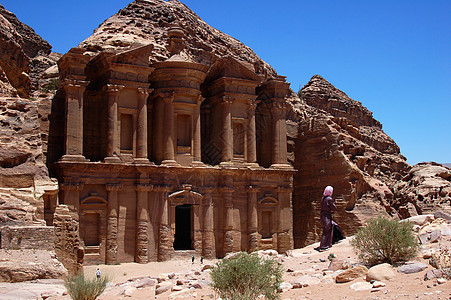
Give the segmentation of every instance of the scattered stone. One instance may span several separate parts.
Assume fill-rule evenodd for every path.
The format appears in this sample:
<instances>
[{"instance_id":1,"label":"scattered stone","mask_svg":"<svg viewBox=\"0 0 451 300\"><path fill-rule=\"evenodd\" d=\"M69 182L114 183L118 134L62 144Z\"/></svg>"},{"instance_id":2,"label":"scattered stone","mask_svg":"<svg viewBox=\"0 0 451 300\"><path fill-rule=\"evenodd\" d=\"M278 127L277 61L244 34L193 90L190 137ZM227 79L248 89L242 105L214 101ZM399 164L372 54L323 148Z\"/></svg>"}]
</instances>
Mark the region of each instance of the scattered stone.
<instances>
[{"instance_id":1,"label":"scattered stone","mask_svg":"<svg viewBox=\"0 0 451 300\"><path fill-rule=\"evenodd\" d=\"M344 269L344 260L336 258L332 259L329 265L328 269L334 271L341 270L339 269Z\"/></svg>"},{"instance_id":2,"label":"scattered stone","mask_svg":"<svg viewBox=\"0 0 451 300\"><path fill-rule=\"evenodd\" d=\"M293 287L293 285L287 282L282 282L279 286L278 288L278 292L285 292L292 289Z\"/></svg>"},{"instance_id":3,"label":"scattered stone","mask_svg":"<svg viewBox=\"0 0 451 300\"><path fill-rule=\"evenodd\" d=\"M417 273L422 271L427 268L427 265L423 263L414 263L410 264L407 264L402 266L398 268L398 272L400 273L407 274Z\"/></svg>"},{"instance_id":4,"label":"scattered stone","mask_svg":"<svg viewBox=\"0 0 451 300\"><path fill-rule=\"evenodd\" d=\"M293 272L294 272L294 270L290 268L289 268L285 271L290 273Z\"/></svg>"},{"instance_id":5,"label":"scattered stone","mask_svg":"<svg viewBox=\"0 0 451 300\"><path fill-rule=\"evenodd\" d=\"M395 273L392 266L391 265L387 263L383 263L383 264L376 265L372 267L369 269L367 274L366 275L366 281L373 281L371 280L379 281L390 280L394 278L395 277Z\"/></svg>"},{"instance_id":6,"label":"scattered stone","mask_svg":"<svg viewBox=\"0 0 451 300\"><path fill-rule=\"evenodd\" d=\"M171 291L180 291L184 289L183 286L179 285L175 285L177 286L173 286L171 289Z\"/></svg>"},{"instance_id":7,"label":"scattered stone","mask_svg":"<svg viewBox=\"0 0 451 300\"><path fill-rule=\"evenodd\" d=\"M305 287L315 285L319 283L320 283L320 279L306 275L303 275L291 283L294 286L296 286L296 288Z\"/></svg>"},{"instance_id":8,"label":"scattered stone","mask_svg":"<svg viewBox=\"0 0 451 300\"><path fill-rule=\"evenodd\" d=\"M130 286L126 287L122 294L125 297L132 297L133 291L134 293L137 289L137 288L133 286Z\"/></svg>"},{"instance_id":9,"label":"scattered stone","mask_svg":"<svg viewBox=\"0 0 451 300\"><path fill-rule=\"evenodd\" d=\"M170 282L166 282L163 284L158 284L155 291L155 294L158 295L170 290L172 288L173 284Z\"/></svg>"},{"instance_id":10,"label":"scattered stone","mask_svg":"<svg viewBox=\"0 0 451 300\"><path fill-rule=\"evenodd\" d=\"M444 278L438 278L437 281L438 284L442 284L446 283L447 280Z\"/></svg>"},{"instance_id":11,"label":"scattered stone","mask_svg":"<svg viewBox=\"0 0 451 300\"><path fill-rule=\"evenodd\" d=\"M206 270L214 268L213 267L213 265L207 264L203 266L201 270L202 272Z\"/></svg>"},{"instance_id":12,"label":"scattered stone","mask_svg":"<svg viewBox=\"0 0 451 300\"><path fill-rule=\"evenodd\" d=\"M321 279L321 283L327 284L331 284L335 283L335 280L333 276L331 275L327 275L322 278Z\"/></svg>"},{"instance_id":13,"label":"scattered stone","mask_svg":"<svg viewBox=\"0 0 451 300\"><path fill-rule=\"evenodd\" d=\"M367 274L368 270L365 266L360 265L349 269L348 269L338 275L337 274L336 281L338 283L345 283L353 280L357 278L365 276Z\"/></svg>"},{"instance_id":14,"label":"scattered stone","mask_svg":"<svg viewBox=\"0 0 451 300\"><path fill-rule=\"evenodd\" d=\"M424 276L424 279L425 281L443 277L443 273L442 270L438 269L428 271Z\"/></svg>"},{"instance_id":15,"label":"scattered stone","mask_svg":"<svg viewBox=\"0 0 451 300\"><path fill-rule=\"evenodd\" d=\"M352 290L357 291L371 290L373 287L373 285L368 282L357 282L353 284L350 287Z\"/></svg>"},{"instance_id":16,"label":"scattered stone","mask_svg":"<svg viewBox=\"0 0 451 300\"><path fill-rule=\"evenodd\" d=\"M372 283L373 288L376 288L385 287L386 285L384 282L380 281L376 281Z\"/></svg>"},{"instance_id":17,"label":"scattered stone","mask_svg":"<svg viewBox=\"0 0 451 300\"><path fill-rule=\"evenodd\" d=\"M189 286L189 288L196 289L202 289L202 287L199 283L195 282L196 283L191 283Z\"/></svg>"},{"instance_id":18,"label":"scattered stone","mask_svg":"<svg viewBox=\"0 0 451 300\"><path fill-rule=\"evenodd\" d=\"M449 222L451 222L451 214L441 211L436 211L434 212L434 216L436 219L440 218L444 219Z\"/></svg>"},{"instance_id":19,"label":"scattered stone","mask_svg":"<svg viewBox=\"0 0 451 300\"><path fill-rule=\"evenodd\" d=\"M138 289L147 287L156 285L157 281L156 279L148 277L147 277L138 281L135 285L136 289L137 287Z\"/></svg>"},{"instance_id":20,"label":"scattered stone","mask_svg":"<svg viewBox=\"0 0 451 300\"><path fill-rule=\"evenodd\" d=\"M420 225L421 226L428 222L430 222L434 220L434 215L430 214L426 214L424 215L420 215L407 218L400 221L401 222L410 222L416 225Z\"/></svg>"}]
</instances>

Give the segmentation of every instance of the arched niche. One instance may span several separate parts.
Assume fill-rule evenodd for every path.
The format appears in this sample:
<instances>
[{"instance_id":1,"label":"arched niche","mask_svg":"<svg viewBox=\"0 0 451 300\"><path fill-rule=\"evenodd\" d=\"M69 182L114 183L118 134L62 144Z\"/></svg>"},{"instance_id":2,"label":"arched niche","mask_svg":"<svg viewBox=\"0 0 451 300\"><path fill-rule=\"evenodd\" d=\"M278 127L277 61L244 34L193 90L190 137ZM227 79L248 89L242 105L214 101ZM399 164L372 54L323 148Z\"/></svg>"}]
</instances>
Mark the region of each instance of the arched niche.
<instances>
[{"instance_id":1,"label":"arched niche","mask_svg":"<svg viewBox=\"0 0 451 300\"><path fill-rule=\"evenodd\" d=\"M258 214L258 231L261 235L263 239L272 239L273 234L277 231L277 212L278 200L274 196L270 195L264 195L264 196L257 200Z\"/></svg>"},{"instance_id":2,"label":"arched niche","mask_svg":"<svg viewBox=\"0 0 451 300\"><path fill-rule=\"evenodd\" d=\"M96 195L90 195L80 200L80 236L86 247L99 247L105 234L104 232L105 226L106 214L107 200L100 196Z\"/></svg>"}]
</instances>

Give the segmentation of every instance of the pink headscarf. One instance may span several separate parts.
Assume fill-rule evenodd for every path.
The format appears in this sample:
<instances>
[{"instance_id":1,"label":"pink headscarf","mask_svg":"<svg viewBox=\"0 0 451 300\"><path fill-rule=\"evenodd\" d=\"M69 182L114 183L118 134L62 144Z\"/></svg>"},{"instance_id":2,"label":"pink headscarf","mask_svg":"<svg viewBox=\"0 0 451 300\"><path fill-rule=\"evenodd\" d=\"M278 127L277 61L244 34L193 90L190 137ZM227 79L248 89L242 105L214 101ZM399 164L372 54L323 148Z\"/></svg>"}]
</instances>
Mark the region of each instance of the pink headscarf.
<instances>
[{"instance_id":1,"label":"pink headscarf","mask_svg":"<svg viewBox=\"0 0 451 300\"><path fill-rule=\"evenodd\" d=\"M332 196L333 192L333 187L331 186L327 186L324 191L323 194L325 196Z\"/></svg>"}]
</instances>

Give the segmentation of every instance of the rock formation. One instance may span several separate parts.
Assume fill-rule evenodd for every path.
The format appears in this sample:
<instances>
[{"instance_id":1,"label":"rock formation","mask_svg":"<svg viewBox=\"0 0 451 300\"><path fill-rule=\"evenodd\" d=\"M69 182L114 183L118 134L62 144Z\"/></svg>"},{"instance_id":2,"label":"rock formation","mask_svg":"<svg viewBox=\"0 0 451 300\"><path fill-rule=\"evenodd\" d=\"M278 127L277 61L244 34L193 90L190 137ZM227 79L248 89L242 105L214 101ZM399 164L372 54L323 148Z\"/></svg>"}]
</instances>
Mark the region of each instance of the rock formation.
<instances>
[{"instance_id":1,"label":"rock formation","mask_svg":"<svg viewBox=\"0 0 451 300\"><path fill-rule=\"evenodd\" d=\"M175 25L185 29L186 47L181 56L194 62L211 65L219 58L229 56L247 65L252 70L264 77L275 77L276 73L274 69L256 55L251 49L235 39L210 26L202 20L184 4L178 1L150 0L136 0L105 21L95 30L93 35L78 46L95 53L104 50L119 51L150 44L154 45L151 61L163 61L169 57L169 53L165 46L168 28Z\"/></svg>"},{"instance_id":2,"label":"rock formation","mask_svg":"<svg viewBox=\"0 0 451 300\"><path fill-rule=\"evenodd\" d=\"M298 95L292 93L288 100L291 105L287 122L289 160L297 171L294 181L293 205L295 246L299 247L317 240L321 232L319 217L319 201L325 185L333 185L335 189L334 195L339 209L335 218L347 234L352 234L371 216L382 214L396 218L404 218L418 214L433 212L438 209L449 211L451 198L450 170L437 164L419 164L413 167L408 165L395 142L382 131L382 126L362 104L351 99L320 76L314 76L301 90ZM55 63L60 55L50 52L51 47L29 27L19 22L15 16L0 5L0 94L9 98L0 98L0 141L0 226L36 223L42 224L44 216L44 197L49 202L48 208L53 210L56 203L56 187L48 178L44 162L49 131L48 118L53 95L38 91L40 85L55 84L58 73ZM95 30L93 35L78 45L89 55L95 55L101 51L119 52L150 44L155 48L149 62L164 61L170 56L165 46L168 28L176 24L184 29L187 40L186 46L180 55L185 59L210 66L221 58L230 57L244 64L263 78L275 78L277 74L275 70L256 55L252 50L233 38L209 26L183 4L177 1L149 0L136 0L105 21ZM29 97L33 91L38 101L34 101L10 97L15 96ZM44 190L54 190L52 195L44 196Z\"/></svg>"},{"instance_id":3,"label":"rock formation","mask_svg":"<svg viewBox=\"0 0 451 300\"><path fill-rule=\"evenodd\" d=\"M34 32L32 28L20 22L14 14L8 11L0 4L0 55L2 58L0 61L0 96L17 96L25 97L30 96L31 92L38 88L38 83L41 73L51 66L55 64L60 55L51 53L51 45Z\"/></svg>"}]
</instances>

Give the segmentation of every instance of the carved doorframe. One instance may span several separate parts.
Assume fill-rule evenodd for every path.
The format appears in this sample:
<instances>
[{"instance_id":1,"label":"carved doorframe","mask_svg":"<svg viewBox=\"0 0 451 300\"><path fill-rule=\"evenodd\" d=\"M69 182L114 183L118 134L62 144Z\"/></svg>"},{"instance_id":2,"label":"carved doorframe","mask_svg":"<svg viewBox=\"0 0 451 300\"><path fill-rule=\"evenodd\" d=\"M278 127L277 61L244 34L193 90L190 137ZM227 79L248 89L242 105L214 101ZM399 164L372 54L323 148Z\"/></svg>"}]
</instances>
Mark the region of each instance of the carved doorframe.
<instances>
[{"instance_id":1,"label":"carved doorframe","mask_svg":"<svg viewBox=\"0 0 451 300\"><path fill-rule=\"evenodd\" d=\"M79 208L80 228L80 237L86 251L94 251L94 254L98 252L101 258L105 258L106 232L107 200L100 196L91 194L82 199L81 199ZM84 239L85 234L84 231L87 227L83 226L85 216L89 213L94 213L98 215L98 235L99 245L97 246L91 247L84 245L85 242ZM98 247L98 251L96 248Z\"/></svg>"},{"instance_id":2,"label":"carved doorframe","mask_svg":"<svg viewBox=\"0 0 451 300\"><path fill-rule=\"evenodd\" d=\"M172 245L174 243L175 233L175 210L176 206L181 205L187 204L191 205L191 238L192 248L198 253L202 253L202 236L200 224L201 224L200 205L203 198L203 195L197 192L191 190L191 185L183 185L181 190L174 191L168 195L169 213L169 224L172 232L171 237L172 238L171 243Z\"/></svg>"}]
</instances>

